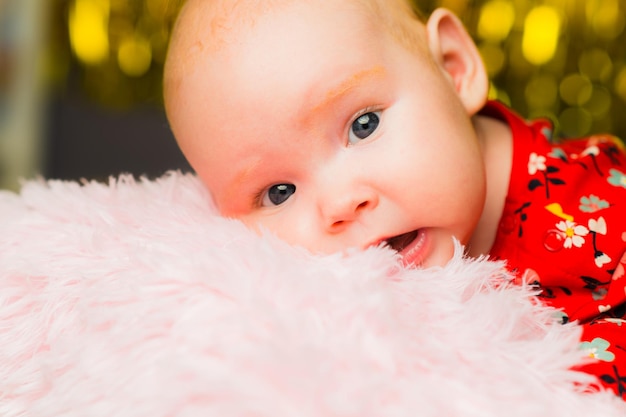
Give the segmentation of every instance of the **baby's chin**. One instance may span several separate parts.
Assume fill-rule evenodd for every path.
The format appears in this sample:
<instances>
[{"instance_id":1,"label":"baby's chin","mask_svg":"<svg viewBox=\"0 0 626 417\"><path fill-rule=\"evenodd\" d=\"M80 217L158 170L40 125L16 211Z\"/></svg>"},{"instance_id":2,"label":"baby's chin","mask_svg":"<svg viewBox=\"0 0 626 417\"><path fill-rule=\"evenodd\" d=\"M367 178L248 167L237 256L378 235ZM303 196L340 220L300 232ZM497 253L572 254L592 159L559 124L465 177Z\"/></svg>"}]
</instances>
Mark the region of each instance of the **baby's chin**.
<instances>
[{"instance_id":1,"label":"baby's chin","mask_svg":"<svg viewBox=\"0 0 626 417\"><path fill-rule=\"evenodd\" d=\"M436 255L428 258L423 261L418 267L424 268L437 267L443 267L453 258L454 254L454 249L452 244L451 249L445 253L439 253Z\"/></svg>"}]
</instances>

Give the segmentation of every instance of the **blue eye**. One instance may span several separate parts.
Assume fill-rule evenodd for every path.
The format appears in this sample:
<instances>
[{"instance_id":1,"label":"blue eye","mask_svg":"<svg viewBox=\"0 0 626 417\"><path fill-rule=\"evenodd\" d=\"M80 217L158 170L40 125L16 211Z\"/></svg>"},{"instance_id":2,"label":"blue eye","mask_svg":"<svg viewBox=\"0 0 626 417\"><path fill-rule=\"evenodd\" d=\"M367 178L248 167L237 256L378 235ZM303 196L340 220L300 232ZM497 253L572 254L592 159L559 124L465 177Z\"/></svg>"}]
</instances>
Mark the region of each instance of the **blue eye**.
<instances>
[{"instance_id":1,"label":"blue eye","mask_svg":"<svg viewBox=\"0 0 626 417\"><path fill-rule=\"evenodd\" d=\"M286 201L290 196L294 194L296 190L296 186L292 184L277 184L270 187L265 195L263 199L263 206L269 206L273 205L276 206L280 205Z\"/></svg>"},{"instance_id":2,"label":"blue eye","mask_svg":"<svg viewBox=\"0 0 626 417\"><path fill-rule=\"evenodd\" d=\"M349 143L354 144L370 136L376 130L379 125L380 121L380 112L369 112L360 116L352 123L349 134Z\"/></svg>"}]
</instances>

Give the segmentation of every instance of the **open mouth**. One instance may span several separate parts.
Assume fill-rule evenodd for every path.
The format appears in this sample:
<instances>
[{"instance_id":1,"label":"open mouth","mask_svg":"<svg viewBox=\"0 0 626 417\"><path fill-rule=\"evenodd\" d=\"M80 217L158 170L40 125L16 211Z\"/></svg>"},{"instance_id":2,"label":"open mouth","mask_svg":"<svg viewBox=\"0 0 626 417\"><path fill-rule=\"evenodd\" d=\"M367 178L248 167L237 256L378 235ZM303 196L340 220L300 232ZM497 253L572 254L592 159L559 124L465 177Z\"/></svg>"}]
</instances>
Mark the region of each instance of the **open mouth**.
<instances>
[{"instance_id":1,"label":"open mouth","mask_svg":"<svg viewBox=\"0 0 626 417\"><path fill-rule=\"evenodd\" d=\"M417 238L419 234L419 230L415 230L410 232L390 238L385 241L389 247L400 253L412 243Z\"/></svg>"}]
</instances>

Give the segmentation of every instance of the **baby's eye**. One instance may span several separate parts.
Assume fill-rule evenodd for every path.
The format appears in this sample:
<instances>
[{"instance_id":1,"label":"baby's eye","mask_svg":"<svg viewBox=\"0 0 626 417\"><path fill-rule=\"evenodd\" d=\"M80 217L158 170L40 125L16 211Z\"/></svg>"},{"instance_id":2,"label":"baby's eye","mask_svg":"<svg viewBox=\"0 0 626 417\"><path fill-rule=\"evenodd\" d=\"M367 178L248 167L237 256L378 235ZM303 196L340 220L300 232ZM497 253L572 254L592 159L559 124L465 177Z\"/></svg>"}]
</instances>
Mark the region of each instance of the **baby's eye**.
<instances>
[{"instance_id":1,"label":"baby's eye","mask_svg":"<svg viewBox=\"0 0 626 417\"><path fill-rule=\"evenodd\" d=\"M370 136L377 128L380 122L380 116L381 112L369 112L360 116L352 123L349 134L349 143L354 144Z\"/></svg>"},{"instance_id":2,"label":"baby's eye","mask_svg":"<svg viewBox=\"0 0 626 417\"><path fill-rule=\"evenodd\" d=\"M295 185L291 184L277 184L270 187L265 194L263 198L262 205L265 206L276 206L280 205L286 201L289 197L295 193L296 189Z\"/></svg>"}]
</instances>

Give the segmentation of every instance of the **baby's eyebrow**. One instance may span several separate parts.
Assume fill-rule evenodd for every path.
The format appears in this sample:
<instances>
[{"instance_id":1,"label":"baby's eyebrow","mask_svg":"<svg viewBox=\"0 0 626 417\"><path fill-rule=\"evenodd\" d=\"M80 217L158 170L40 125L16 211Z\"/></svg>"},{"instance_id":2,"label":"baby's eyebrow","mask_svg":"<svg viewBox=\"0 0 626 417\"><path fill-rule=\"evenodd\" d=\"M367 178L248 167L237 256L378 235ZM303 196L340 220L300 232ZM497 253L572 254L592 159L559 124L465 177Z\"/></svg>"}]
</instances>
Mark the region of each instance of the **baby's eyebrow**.
<instances>
[{"instance_id":1,"label":"baby's eyebrow","mask_svg":"<svg viewBox=\"0 0 626 417\"><path fill-rule=\"evenodd\" d=\"M322 99L316 102L310 109L315 112L337 101L361 84L374 79L381 78L386 74L385 68L381 66L378 66L359 71L350 75L335 86L328 90L322 95Z\"/></svg>"},{"instance_id":2,"label":"baby's eyebrow","mask_svg":"<svg viewBox=\"0 0 626 417\"><path fill-rule=\"evenodd\" d=\"M234 199L239 199L241 196L241 188L248 185L257 178L259 166L260 166L263 160L259 157L251 157L242 168L238 170L224 188L224 192L221 199L223 201L231 201Z\"/></svg>"}]
</instances>

